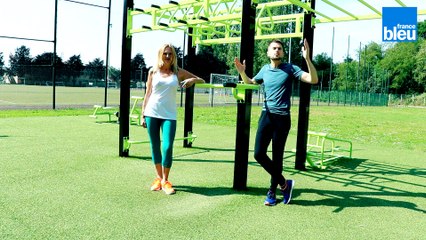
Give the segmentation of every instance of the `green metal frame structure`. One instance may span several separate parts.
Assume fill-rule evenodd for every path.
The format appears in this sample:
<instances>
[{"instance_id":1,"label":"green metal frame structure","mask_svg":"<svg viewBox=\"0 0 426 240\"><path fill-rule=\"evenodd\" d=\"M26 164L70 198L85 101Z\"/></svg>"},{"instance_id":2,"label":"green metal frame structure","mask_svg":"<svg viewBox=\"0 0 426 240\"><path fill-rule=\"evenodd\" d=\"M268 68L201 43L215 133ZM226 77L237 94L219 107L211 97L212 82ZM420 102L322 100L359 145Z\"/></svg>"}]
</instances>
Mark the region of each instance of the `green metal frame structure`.
<instances>
[{"instance_id":1,"label":"green metal frame structure","mask_svg":"<svg viewBox=\"0 0 426 240\"><path fill-rule=\"evenodd\" d=\"M192 45L201 44L205 45L229 43L239 43L241 35L242 11L241 0L183 0L179 2L171 1L167 4L160 6L153 4L149 8L141 9L136 8L129 11L129 17L132 18L141 15L148 15L151 17L150 21L140 26L129 26L128 31L129 35L137 33L161 30L173 32L176 31L183 31L192 36ZM352 0L363 13L361 14L354 12L354 9L345 9L338 5L342 5L342 1L334 0L317 0L317 4L323 4L328 10L333 7L335 14L332 15L323 13L321 10L315 10L312 5L312 1L288 0L280 0L257 4L255 24L255 40L265 39L303 37L303 32L302 25L304 18L304 14L300 13L277 15L272 14L273 10L280 7L293 5L304 9L305 11L314 13L317 17L313 20L312 25L323 23L327 23L347 21L366 20L381 19L382 15L380 5L386 1L356 0ZM270 33L274 26L286 25L291 23L294 27L292 32L282 33ZM395 6L406 7L408 6L401 0L393 0ZM426 15L426 5L424 9L418 9L418 15ZM189 33L188 28L193 28L193 32ZM404 1L410 4L409 0Z\"/></svg>"},{"instance_id":2,"label":"green metal frame structure","mask_svg":"<svg viewBox=\"0 0 426 240\"><path fill-rule=\"evenodd\" d=\"M183 31L188 35L189 41L192 46L199 44L205 45L231 43L241 43L240 58L246 60L246 72L248 76L253 76L253 62L254 40L259 39L288 38L300 37L307 40L312 50L315 24L335 22L380 19L382 15L380 5L385 1L365 0L349 0L344 3L355 3L359 5L348 10L341 7L342 3L338 0L280 0L263 3L258 3L258 0L193 0L171 1L167 4L161 6L153 4L149 8L141 9L135 8L133 0L124 0L123 19L122 52L120 110L119 155L124 157L128 156L128 149L125 143L129 136L130 65L132 40L132 34L154 31ZM236 144L233 188L240 190L246 189L248 158L252 89L246 89L237 104ZM307 143L309 116L309 109L311 84L300 82L300 96L295 169L304 170L307 156ZM184 138L188 138L187 133L192 132L193 104L194 87L186 89ZM302 13L274 15L275 10L284 6L296 6L303 9ZM150 16L150 21L139 26L134 26L132 19L140 15ZM320 10L316 10L316 2L328 11L332 9L334 14L325 14ZM396 6L406 7L407 5L401 0L389 0ZM272 31L277 26L283 26L286 32L277 33ZM418 15L426 15L426 10L418 9ZM188 56L195 53L194 49L188 48ZM306 63L302 62L301 68L307 72ZM187 147L192 144L185 140L183 145ZM355 11L361 10L361 14Z\"/></svg>"}]
</instances>

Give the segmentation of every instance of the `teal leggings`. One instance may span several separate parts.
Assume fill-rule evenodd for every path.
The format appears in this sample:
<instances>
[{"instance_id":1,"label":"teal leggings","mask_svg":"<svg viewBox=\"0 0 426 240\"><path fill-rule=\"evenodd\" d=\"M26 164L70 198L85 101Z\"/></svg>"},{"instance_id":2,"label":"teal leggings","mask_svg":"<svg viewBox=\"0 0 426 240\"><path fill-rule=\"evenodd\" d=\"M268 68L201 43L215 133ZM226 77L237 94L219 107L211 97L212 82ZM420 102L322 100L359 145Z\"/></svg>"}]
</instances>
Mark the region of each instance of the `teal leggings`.
<instances>
[{"instance_id":1,"label":"teal leggings","mask_svg":"<svg viewBox=\"0 0 426 240\"><path fill-rule=\"evenodd\" d=\"M147 126L148 134L150 139L152 159L154 164L159 164L161 163L163 167L167 168L171 168L172 164L173 148L173 144L175 136L176 130L176 120L161 119L157 118L150 117L146 117L145 119ZM160 129L162 133L163 142L161 146Z\"/></svg>"}]
</instances>

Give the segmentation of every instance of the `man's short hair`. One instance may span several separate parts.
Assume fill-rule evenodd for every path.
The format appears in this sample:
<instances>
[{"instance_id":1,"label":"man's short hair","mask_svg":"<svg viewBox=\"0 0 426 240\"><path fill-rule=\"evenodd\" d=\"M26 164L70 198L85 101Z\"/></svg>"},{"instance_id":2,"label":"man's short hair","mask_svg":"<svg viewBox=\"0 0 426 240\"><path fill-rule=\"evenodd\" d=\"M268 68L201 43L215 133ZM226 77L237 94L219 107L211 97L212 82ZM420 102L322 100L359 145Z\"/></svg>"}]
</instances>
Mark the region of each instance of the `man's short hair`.
<instances>
[{"instance_id":1,"label":"man's short hair","mask_svg":"<svg viewBox=\"0 0 426 240\"><path fill-rule=\"evenodd\" d=\"M284 45L282 41L278 39L273 39L269 42L268 47L273 43L277 43L280 44L283 49Z\"/></svg>"}]
</instances>

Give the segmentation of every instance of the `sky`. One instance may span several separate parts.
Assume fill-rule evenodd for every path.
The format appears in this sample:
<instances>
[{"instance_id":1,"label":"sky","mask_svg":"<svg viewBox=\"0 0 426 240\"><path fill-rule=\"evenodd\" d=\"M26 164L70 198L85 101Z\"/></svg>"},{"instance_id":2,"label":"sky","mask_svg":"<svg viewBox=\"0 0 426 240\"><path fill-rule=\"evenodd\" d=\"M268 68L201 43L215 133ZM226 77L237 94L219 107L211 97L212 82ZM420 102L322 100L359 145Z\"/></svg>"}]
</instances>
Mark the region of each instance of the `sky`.
<instances>
[{"instance_id":1,"label":"sky","mask_svg":"<svg viewBox=\"0 0 426 240\"><path fill-rule=\"evenodd\" d=\"M106 61L108 18L108 8L89 6L62 0L58 0L57 39L57 53L65 62L73 55L80 55L84 65L97 58ZM54 6L55 0L0 0L0 36L27 38L50 41L54 40ZM371 42L381 43L381 20L366 20L337 23L322 23L316 25L314 34L313 55L324 53L333 57L334 62L342 62L348 52L352 58L357 59L356 51L361 47ZM148 66L155 64L157 49L163 44L169 42L178 47L184 48L184 33L178 32L153 31L149 32L134 34L132 42L132 57L139 53L143 55ZM123 4L123 0L112 0L111 15L109 57L109 65L116 68L121 69L121 53ZM31 58L46 52L53 52L53 42L19 40L0 37L0 50L3 54L3 59L8 66L9 55L15 53L16 49L23 45L30 48ZM356 0L332 0L351 12L357 14L366 14L370 11ZM151 4L162 5L167 4L169 0L134 0L136 8L148 8ZM342 15L318 0L316 9L333 17ZM385 0L377 1L368 1L380 10L382 6L397 6L394 0ZM416 6L422 9L426 9L426 0L403 0L408 6ZM108 7L109 0L74 0L101 6ZM149 18L145 16L136 16L134 20L134 26L144 23L149 23ZM425 20L426 16L419 16L417 20ZM333 41L333 27L334 29L334 48L332 47ZM374 5L381 1L380 6Z\"/></svg>"}]
</instances>

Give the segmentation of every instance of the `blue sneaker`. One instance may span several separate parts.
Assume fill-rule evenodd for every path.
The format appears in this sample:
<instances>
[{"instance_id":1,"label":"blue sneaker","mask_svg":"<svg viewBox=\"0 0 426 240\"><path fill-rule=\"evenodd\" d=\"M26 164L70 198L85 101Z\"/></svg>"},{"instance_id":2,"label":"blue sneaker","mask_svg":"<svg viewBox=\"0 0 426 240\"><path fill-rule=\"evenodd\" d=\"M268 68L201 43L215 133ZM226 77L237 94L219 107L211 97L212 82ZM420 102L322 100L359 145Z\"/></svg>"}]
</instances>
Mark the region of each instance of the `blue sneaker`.
<instances>
[{"instance_id":1,"label":"blue sneaker","mask_svg":"<svg viewBox=\"0 0 426 240\"><path fill-rule=\"evenodd\" d=\"M275 206L277 201L276 200L276 195L273 191L269 190L267 193L266 200L265 198L264 205L267 206Z\"/></svg>"},{"instance_id":2,"label":"blue sneaker","mask_svg":"<svg viewBox=\"0 0 426 240\"><path fill-rule=\"evenodd\" d=\"M286 180L286 188L284 190L280 190L283 195L283 203L285 204L289 204L290 201L292 196L292 192L294 187L295 181L293 180Z\"/></svg>"}]
</instances>

